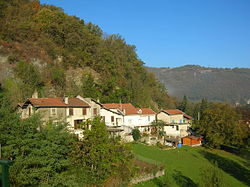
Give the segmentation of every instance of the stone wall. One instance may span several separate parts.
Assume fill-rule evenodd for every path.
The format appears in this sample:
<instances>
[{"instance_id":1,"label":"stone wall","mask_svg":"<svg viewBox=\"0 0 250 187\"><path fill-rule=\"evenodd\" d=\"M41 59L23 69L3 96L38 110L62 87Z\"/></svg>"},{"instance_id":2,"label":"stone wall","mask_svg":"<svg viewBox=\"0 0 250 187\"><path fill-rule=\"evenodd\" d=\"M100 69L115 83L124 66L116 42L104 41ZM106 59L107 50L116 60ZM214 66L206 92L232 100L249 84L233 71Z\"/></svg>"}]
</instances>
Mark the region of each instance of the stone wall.
<instances>
[{"instance_id":1,"label":"stone wall","mask_svg":"<svg viewBox=\"0 0 250 187\"><path fill-rule=\"evenodd\" d=\"M151 173L149 174L145 174L137 177L131 180L131 184L137 184L141 182L147 181L161 176L165 175L165 170L161 170L159 171L155 174Z\"/></svg>"}]
</instances>

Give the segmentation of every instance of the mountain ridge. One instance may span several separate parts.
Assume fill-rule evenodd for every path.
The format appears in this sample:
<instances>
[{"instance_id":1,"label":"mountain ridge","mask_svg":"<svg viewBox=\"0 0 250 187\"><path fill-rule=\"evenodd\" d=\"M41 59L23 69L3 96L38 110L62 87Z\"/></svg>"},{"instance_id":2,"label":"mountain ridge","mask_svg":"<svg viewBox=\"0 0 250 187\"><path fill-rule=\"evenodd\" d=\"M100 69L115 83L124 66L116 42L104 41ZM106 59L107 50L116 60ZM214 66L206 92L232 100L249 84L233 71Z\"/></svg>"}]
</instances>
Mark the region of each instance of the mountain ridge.
<instances>
[{"instance_id":1,"label":"mountain ridge","mask_svg":"<svg viewBox=\"0 0 250 187\"><path fill-rule=\"evenodd\" d=\"M146 67L148 71L154 73L160 81L168 89L168 93L173 96L180 98L186 95L190 100L195 101L201 100L202 98L206 98L211 101L224 102L233 104L238 103L243 103L247 102L250 98L250 92L248 88L250 84L250 68L217 68L205 67L197 65L186 65L181 67L173 68L166 67L160 68L150 67Z\"/></svg>"}]
</instances>

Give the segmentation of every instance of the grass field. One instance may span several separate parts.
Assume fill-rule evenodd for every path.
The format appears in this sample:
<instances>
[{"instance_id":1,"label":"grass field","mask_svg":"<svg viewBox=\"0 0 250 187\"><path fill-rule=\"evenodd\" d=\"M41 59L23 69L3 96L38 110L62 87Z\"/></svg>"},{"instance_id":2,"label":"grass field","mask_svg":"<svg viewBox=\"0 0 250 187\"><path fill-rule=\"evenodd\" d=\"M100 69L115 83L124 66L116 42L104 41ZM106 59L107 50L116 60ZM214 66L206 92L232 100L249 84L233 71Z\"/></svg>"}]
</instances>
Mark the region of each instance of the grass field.
<instances>
[{"instance_id":1,"label":"grass field","mask_svg":"<svg viewBox=\"0 0 250 187\"><path fill-rule=\"evenodd\" d=\"M200 179L200 172L201 168L204 168L212 165L215 160L223 173L223 177L228 185L234 187L239 187L250 186L250 171L249 160L242 158L231 153L220 150L209 150L202 147L184 147L172 150L161 150L156 147L148 146L141 144L133 144L132 147L135 154L138 159L148 162L158 164L163 164L165 167L167 175L163 177L158 178L148 181L133 186L138 187L153 187L164 186L163 182L164 178L170 181L171 186L192 187L196 187Z\"/></svg>"}]
</instances>

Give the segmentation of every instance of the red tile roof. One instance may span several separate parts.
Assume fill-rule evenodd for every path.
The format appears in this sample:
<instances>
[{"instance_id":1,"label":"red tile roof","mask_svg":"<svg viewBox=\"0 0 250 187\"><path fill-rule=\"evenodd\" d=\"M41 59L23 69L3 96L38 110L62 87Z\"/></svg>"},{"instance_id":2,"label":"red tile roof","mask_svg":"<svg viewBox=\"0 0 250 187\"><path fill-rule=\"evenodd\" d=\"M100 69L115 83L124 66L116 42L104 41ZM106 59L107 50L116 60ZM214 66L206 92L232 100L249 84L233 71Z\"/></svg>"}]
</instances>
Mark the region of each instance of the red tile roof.
<instances>
[{"instance_id":1,"label":"red tile roof","mask_svg":"<svg viewBox=\"0 0 250 187\"><path fill-rule=\"evenodd\" d=\"M90 105L85 102L77 98L69 98L69 99L68 103L69 102L68 106L79 106L90 107L88 106Z\"/></svg>"},{"instance_id":2,"label":"red tile roof","mask_svg":"<svg viewBox=\"0 0 250 187\"><path fill-rule=\"evenodd\" d=\"M183 116L188 119L192 120L193 118L185 113L183 113Z\"/></svg>"},{"instance_id":3,"label":"red tile roof","mask_svg":"<svg viewBox=\"0 0 250 187\"><path fill-rule=\"evenodd\" d=\"M147 114L154 114L154 115L157 113L152 110L153 109L147 108L141 108L142 112L142 115Z\"/></svg>"},{"instance_id":4,"label":"red tile roof","mask_svg":"<svg viewBox=\"0 0 250 187\"><path fill-rule=\"evenodd\" d=\"M126 114L124 115L136 115L140 114L142 115L155 114L155 113L152 109L148 108L135 108L132 104L128 103L124 104L116 103L110 103L108 104L103 104L104 109L105 108L112 109L118 109L124 113ZM139 112L141 109L141 113Z\"/></svg>"},{"instance_id":5,"label":"red tile roof","mask_svg":"<svg viewBox=\"0 0 250 187\"><path fill-rule=\"evenodd\" d=\"M178 109L169 109L165 110L162 110L165 112L170 115L176 115L183 114L184 117L188 119L193 119L193 118L185 113Z\"/></svg>"},{"instance_id":6,"label":"red tile roof","mask_svg":"<svg viewBox=\"0 0 250 187\"><path fill-rule=\"evenodd\" d=\"M63 99L64 98L28 98L28 100L33 106L38 107L89 107L89 105L83 101L77 98L68 98L68 104L65 103Z\"/></svg>"},{"instance_id":7,"label":"red tile roof","mask_svg":"<svg viewBox=\"0 0 250 187\"><path fill-rule=\"evenodd\" d=\"M170 115L176 115L183 114L183 112L177 109L168 109L166 110L162 110L165 112Z\"/></svg>"},{"instance_id":8,"label":"red tile roof","mask_svg":"<svg viewBox=\"0 0 250 187\"><path fill-rule=\"evenodd\" d=\"M124 104L116 103L110 103L108 104L103 104L103 107L110 109L118 109L124 113L126 114L124 115L134 115L138 114L137 110L132 104L128 103Z\"/></svg>"}]
</instances>

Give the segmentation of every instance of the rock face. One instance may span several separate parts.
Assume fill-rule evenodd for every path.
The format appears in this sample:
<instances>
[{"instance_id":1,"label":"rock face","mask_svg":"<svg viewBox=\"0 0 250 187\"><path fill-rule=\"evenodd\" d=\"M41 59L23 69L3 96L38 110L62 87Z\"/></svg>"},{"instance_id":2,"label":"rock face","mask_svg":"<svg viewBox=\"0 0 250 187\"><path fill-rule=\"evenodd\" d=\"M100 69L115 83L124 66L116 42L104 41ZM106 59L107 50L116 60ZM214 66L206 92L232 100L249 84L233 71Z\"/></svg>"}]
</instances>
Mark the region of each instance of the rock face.
<instances>
[{"instance_id":1,"label":"rock face","mask_svg":"<svg viewBox=\"0 0 250 187\"><path fill-rule=\"evenodd\" d=\"M13 69L13 66L8 63L8 56L6 56L0 55L0 81L1 83L4 79L12 77L11 78L15 77L14 76Z\"/></svg>"},{"instance_id":2,"label":"rock face","mask_svg":"<svg viewBox=\"0 0 250 187\"><path fill-rule=\"evenodd\" d=\"M181 98L185 95L192 101L196 101L200 100L205 97L209 100L214 101L218 101L230 103L234 104L236 103L240 103L244 104L250 97L250 91L249 87L250 83L250 69L246 68L223 69L221 68L209 68L198 66L188 65L183 67L173 68L154 68L148 67L147 70L154 73L158 78L166 87L170 95L175 96Z\"/></svg>"}]
</instances>

